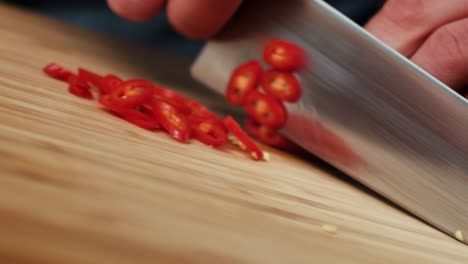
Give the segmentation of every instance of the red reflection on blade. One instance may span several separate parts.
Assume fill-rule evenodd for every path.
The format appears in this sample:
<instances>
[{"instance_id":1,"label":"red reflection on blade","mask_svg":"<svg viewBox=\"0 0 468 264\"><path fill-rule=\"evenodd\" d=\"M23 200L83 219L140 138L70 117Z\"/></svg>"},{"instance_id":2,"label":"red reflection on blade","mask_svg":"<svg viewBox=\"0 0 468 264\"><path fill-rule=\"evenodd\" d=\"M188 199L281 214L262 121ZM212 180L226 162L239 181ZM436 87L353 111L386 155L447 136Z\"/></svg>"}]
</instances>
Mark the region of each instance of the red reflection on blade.
<instances>
[{"instance_id":1,"label":"red reflection on blade","mask_svg":"<svg viewBox=\"0 0 468 264\"><path fill-rule=\"evenodd\" d=\"M303 136L301 143L302 147L310 151L314 154L325 160L347 167L355 167L363 163L356 153L348 146L344 140L327 128L321 123L318 120L295 115L290 117L290 129L294 129L300 132Z\"/></svg>"}]
</instances>

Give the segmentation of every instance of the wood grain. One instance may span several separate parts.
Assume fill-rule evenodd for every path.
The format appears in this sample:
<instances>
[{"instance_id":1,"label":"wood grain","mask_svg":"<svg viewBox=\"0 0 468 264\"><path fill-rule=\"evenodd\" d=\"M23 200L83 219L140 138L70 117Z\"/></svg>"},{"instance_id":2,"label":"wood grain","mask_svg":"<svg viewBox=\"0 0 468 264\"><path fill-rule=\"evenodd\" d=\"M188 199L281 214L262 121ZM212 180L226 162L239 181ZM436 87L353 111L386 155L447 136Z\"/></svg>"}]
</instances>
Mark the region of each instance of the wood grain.
<instances>
[{"instance_id":1,"label":"wood grain","mask_svg":"<svg viewBox=\"0 0 468 264\"><path fill-rule=\"evenodd\" d=\"M145 77L174 88L202 101L221 113L232 110L218 97L192 82L188 76L189 62L171 55L145 50L93 35L5 5L0 6L0 263L297 263L468 263L468 247L405 214L327 170L318 161L301 159L273 150L271 162L254 162L234 149L214 150L197 143L180 144L161 133L151 133L132 126L96 107L96 102L82 100L69 95L64 84L44 76L40 69L48 62L57 61L70 68L85 66L102 73L111 72L127 77ZM327 232L321 228L322 223L338 227L336 234Z\"/></svg>"}]
</instances>

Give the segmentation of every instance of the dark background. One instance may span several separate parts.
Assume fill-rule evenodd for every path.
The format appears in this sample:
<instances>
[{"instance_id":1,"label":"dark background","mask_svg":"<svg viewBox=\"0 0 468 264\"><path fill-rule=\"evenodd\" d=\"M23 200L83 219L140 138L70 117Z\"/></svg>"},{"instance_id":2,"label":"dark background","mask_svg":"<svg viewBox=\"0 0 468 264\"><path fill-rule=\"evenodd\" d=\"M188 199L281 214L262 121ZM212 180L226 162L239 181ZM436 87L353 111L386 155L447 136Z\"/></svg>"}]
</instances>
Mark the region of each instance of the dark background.
<instances>
[{"instance_id":1,"label":"dark background","mask_svg":"<svg viewBox=\"0 0 468 264\"><path fill-rule=\"evenodd\" d=\"M182 56L193 57L197 54L204 42L200 41L189 40L174 32L168 23L164 13L145 23L134 23L126 21L113 14L107 6L105 0L25 0L7 0L7 2L31 9L63 21L64 22L86 28L100 33L154 47L170 52L174 52ZM325 0L330 4L343 13L358 23L362 25L380 8L385 0Z\"/></svg>"}]
</instances>

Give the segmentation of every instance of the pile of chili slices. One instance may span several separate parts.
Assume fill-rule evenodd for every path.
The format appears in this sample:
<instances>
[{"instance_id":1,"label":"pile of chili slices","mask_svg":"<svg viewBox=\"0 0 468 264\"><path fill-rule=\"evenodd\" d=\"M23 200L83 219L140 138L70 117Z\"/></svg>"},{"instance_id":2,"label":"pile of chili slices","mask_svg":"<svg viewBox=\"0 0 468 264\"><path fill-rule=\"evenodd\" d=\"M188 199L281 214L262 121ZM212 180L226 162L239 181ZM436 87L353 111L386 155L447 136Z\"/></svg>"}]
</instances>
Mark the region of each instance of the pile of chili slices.
<instances>
[{"instance_id":1,"label":"pile of chili slices","mask_svg":"<svg viewBox=\"0 0 468 264\"><path fill-rule=\"evenodd\" d=\"M219 147L229 142L227 133L231 132L237 139L236 143L241 149L249 151L256 160L266 160L268 155L262 151L252 139L245 133L237 122L230 116L221 119L207 108L194 100L187 98L176 92L156 85L146 80L140 79L123 80L117 76L110 74L103 76L82 68L78 68L78 73L76 74L52 62L43 68L44 72L54 78L68 83L68 89L70 93L85 99L95 99L91 89L96 89L99 104L123 119L137 126L151 131L158 130L164 130L175 139L181 142L188 142L193 138L207 145L214 147Z\"/></svg>"},{"instance_id":2,"label":"pile of chili slices","mask_svg":"<svg viewBox=\"0 0 468 264\"><path fill-rule=\"evenodd\" d=\"M101 75L80 67L76 74L55 63L51 63L45 66L43 70L46 74L58 80L66 82L70 93L81 98L93 100L95 96L92 91L97 92L99 104L116 115L134 125L150 131L159 130L165 131L172 137L181 142L188 142L193 138L211 147L220 147L230 142L249 152L255 160L268 160L268 154L262 151L255 142L229 114L223 120L203 105L172 90L161 87L147 80L141 79L134 79L124 80L113 74ZM226 91L226 98L229 103L235 105L242 105L248 114L245 125L246 129L251 136L266 144L287 150L298 150L295 145L277 132L286 122L287 114L282 101L293 102L298 100L301 94L299 83L292 72L303 65L303 50L288 41L276 40L266 45L263 54L264 60L274 68L264 71L260 62L253 60L246 63L234 70ZM236 140L228 140L229 132L235 136ZM264 93L256 88L261 84Z\"/></svg>"},{"instance_id":3,"label":"pile of chili slices","mask_svg":"<svg viewBox=\"0 0 468 264\"><path fill-rule=\"evenodd\" d=\"M264 64L269 68L265 69L260 61L253 59L246 62L235 68L231 75L226 91L225 96L228 103L242 107L248 115L245 121L245 129L252 137L265 144L286 150L295 151L301 151L296 145L278 132L286 123L288 116L284 103L295 103L301 98L301 89L300 82L297 76L297 71L307 65L307 57L305 51L298 45L289 41L278 39L274 39L267 42L263 48L262 56Z\"/></svg>"}]
</instances>

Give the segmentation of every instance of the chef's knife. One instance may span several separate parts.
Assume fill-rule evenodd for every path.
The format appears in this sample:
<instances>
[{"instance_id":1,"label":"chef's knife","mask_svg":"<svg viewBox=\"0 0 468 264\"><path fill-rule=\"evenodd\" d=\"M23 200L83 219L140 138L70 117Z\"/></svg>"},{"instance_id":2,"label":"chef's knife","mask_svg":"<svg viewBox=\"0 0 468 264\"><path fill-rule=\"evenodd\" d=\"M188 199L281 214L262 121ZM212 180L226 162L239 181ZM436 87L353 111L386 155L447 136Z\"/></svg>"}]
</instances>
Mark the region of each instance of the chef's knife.
<instances>
[{"instance_id":1,"label":"chef's knife","mask_svg":"<svg viewBox=\"0 0 468 264\"><path fill-rule=\"evenodd\" d=\"M230 75L235 67L251 59L261 59L261 49L266 40L273 38L283 38L298 43L308 51L311 66L297 73L301 81L303 92L300 102L287 105L289 112L289 120L282 132L298 144L440 230L464 242L463 234L468 234L468 104L466 100L368 33L352 21L322 1L318 0L263 1L247 0L232 21L218 37L208 42L192 67L192 76L205 85L223 94Z\"/></svg>"}]
</instances>

